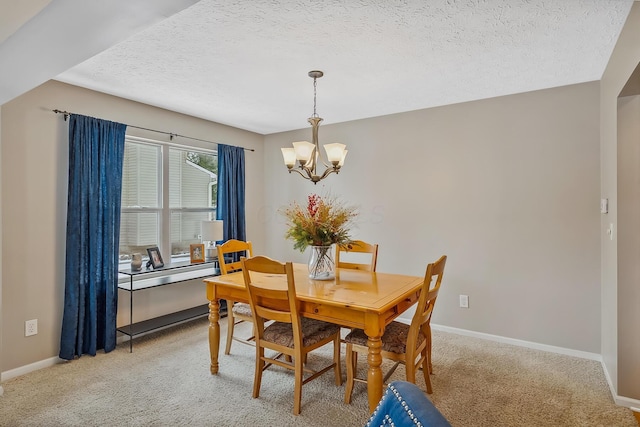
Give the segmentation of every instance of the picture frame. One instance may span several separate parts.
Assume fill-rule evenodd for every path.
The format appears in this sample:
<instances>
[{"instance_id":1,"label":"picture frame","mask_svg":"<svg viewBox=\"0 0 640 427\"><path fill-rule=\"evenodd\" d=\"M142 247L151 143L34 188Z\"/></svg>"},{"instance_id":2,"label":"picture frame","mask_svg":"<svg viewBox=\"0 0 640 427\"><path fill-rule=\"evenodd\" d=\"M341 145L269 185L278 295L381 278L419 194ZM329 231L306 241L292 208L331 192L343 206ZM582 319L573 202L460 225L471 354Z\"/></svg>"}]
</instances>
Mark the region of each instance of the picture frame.
<instances>
[{"instance_id":1,"label":"picture frame","mask_svg":"<svg viewBox=\"0 0 640 427\"><path fill-rule=\"evenodd\" d=\"M150 265L151 266L155 269L165 266L160 252L158 247L157 246L155 247L147 248L147 252L149 257L149 260L147 264L147 269Z\"/></svg>"},{"instance_id":2,"label":"picture frame","mask_svg":"<svg viewBox=\"0 0 640 427\"><path fill-rule=\"evenodd\" d=\"M190 244L190 259L191 263L201 263L205 261L205 248L203 243L199 243L201 244Z\"/></svg>"}]
</instances>

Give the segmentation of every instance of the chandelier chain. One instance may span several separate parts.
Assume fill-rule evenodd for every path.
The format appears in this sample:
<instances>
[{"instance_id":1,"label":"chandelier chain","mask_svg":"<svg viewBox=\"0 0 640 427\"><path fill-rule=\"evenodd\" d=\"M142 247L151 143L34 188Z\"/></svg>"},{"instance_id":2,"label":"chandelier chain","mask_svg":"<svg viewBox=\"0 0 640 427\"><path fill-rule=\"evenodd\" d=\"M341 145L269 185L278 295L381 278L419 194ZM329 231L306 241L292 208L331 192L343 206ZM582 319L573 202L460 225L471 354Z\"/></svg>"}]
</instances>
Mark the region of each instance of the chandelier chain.
<instances>
[{"instance_id":1,"label":"chandelier chain","mask_svg":"<svg viewBox=\"0 0 640 427\"><path fill-rule=\"evenodd\" d=\"M319 147L318 134L318 128L323 119L317 115L317 78L323 77L323 72L318 70L313 70L308 73L309 77L313 77L313 90L314 94L313 105L313 115L308 119L308 123L312 126L312 142L304 141L293 142L293 148L281 148L285 164L288 169L289 173L296 172L305 179L309 180L315 184L322 180L332 173L338 174L344 163L344 159L347 153L346 146L339 143L325 144L324 147L326 151L326 161L322 155ZM316 171L319 163L323 164L325 168L324 172L319 175Z\"/></svg>"}]
</instances>

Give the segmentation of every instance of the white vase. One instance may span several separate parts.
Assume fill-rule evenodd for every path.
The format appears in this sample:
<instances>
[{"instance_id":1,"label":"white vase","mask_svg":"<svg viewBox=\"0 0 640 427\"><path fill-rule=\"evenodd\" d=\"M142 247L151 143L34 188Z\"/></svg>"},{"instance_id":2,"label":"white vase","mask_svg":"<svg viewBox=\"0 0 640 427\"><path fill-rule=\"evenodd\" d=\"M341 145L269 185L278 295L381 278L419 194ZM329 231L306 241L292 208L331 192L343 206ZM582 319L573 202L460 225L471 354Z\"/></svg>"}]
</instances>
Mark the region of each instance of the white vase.
<instances>
[{"instance_id":1,"label":"white vase","mask_svg":"<svg viewBox=\"0 0 640 427\"><path fill-rule=\"evenodd\" d=\"M329 245L327 246L311 246L311 250L308 267L309 267L309 278L316 280L331 280L335 278L335 265L333 245Z\"/></svg>"},{"instance_id":2,"label":"white vase","mask_svg":"<svg viewBox=\"0 0 640 427\"><path fill-rule=\"evenodd\" d=\"M131 270L133 271L137 271L141 269L142 263L142 257L140 253L135 253L132 255L131 266Z\"/></svg>"}]
</instances>

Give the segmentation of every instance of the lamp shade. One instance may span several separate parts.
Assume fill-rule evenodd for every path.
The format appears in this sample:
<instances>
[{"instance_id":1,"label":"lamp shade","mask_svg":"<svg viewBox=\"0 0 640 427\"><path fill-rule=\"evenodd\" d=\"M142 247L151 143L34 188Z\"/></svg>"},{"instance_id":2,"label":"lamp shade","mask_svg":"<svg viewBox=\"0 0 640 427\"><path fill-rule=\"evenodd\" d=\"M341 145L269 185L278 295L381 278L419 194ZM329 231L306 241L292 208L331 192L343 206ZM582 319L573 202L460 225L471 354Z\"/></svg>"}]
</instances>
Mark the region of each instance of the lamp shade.
<instances>
[{"instance_id":1,"label":"lamp shade","mask_svg":"<svg viewBox=\"0 0 640 427\"><path fill-rule=\"evenodd\" d=\"M314 152L315 145L307 141L292 142L295 151L297 160L301 162L303 165L310 162L312 160L312 156Z\"/></svg>"},{"instance_id":2,"label":"lamp shade","mask_svg":"<svg viewBox=\"0 0 640 427\"><path fill-rule=\"evenodd\" d=\"M201 221L201 237L202 241L218 241L224 239L223 225L223 221L219 220L212 221Z\"/></svg>"},{"instance_id":3,"label":"lamp shade","mask_svg":"<svg viewBox=\"0 0 640 427\"><path fill-rule=\"evenodd\" d=\"M282 154L283 154L284 162L287 167L293 167L295 164L296 160L296 156L295 149L293 148L281 148Z\"/></svg>"},{"instance_id":4,"label":"lamp shade","mask_svg":"<svg viewBox=\"0 0 640 427\"><path fill-rule=\"evenodd\" d=\"M338 165L338 166L342 167L344 164L345 159L348 152L348 150L344 150L342 154L342 157Z\"/></svg>"},{"instance_id":5,"label":"lamp shade","mask_svg":"<svg viewBox=\"0 0 640 427\"><path fill-rule=\"evenodd\" d=\"M346 145L338 143L333 143L324 145L326 152L328 161L336 165L342 161L343 161L343 154L345 150Z\"/></svg>"}]
</instances>

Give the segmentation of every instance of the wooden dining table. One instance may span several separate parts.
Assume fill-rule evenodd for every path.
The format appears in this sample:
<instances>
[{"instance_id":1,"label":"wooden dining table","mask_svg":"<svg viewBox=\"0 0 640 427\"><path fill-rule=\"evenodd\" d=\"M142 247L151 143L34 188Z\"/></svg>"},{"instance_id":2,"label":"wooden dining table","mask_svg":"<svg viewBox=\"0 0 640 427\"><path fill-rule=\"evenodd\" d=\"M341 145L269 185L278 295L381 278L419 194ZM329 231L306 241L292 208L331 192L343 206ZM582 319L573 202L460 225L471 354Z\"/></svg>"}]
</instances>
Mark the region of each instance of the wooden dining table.
<instances>
[{"instance_id":1,"label":"wooden dining table","mask_svg":"<svg viewBox=\"0 0 640 427\"><path fill-rule=\"evenodd\" d=\"M381 338L387 325L417 302L424 277L346 269L337 269L335 279L326 281L313 280L308 277L308 266L304 264L294 264L294 272L297 296L300 301L301 316L330 322L349 328L362 328L368 337L368 398L370 413L375 409L383 393L383 376L381 368ZM217 374L219 370L219 346L220 342L219 309L219 300L229 300L249 303L249 298L241 271L230 274L206 278L206 294L209 301L209 341L211 362L210 369L211 374ZM252 279L257 282L268 283L283 279L276 276L252 272Z\"/></svg>"}]
</instances>

